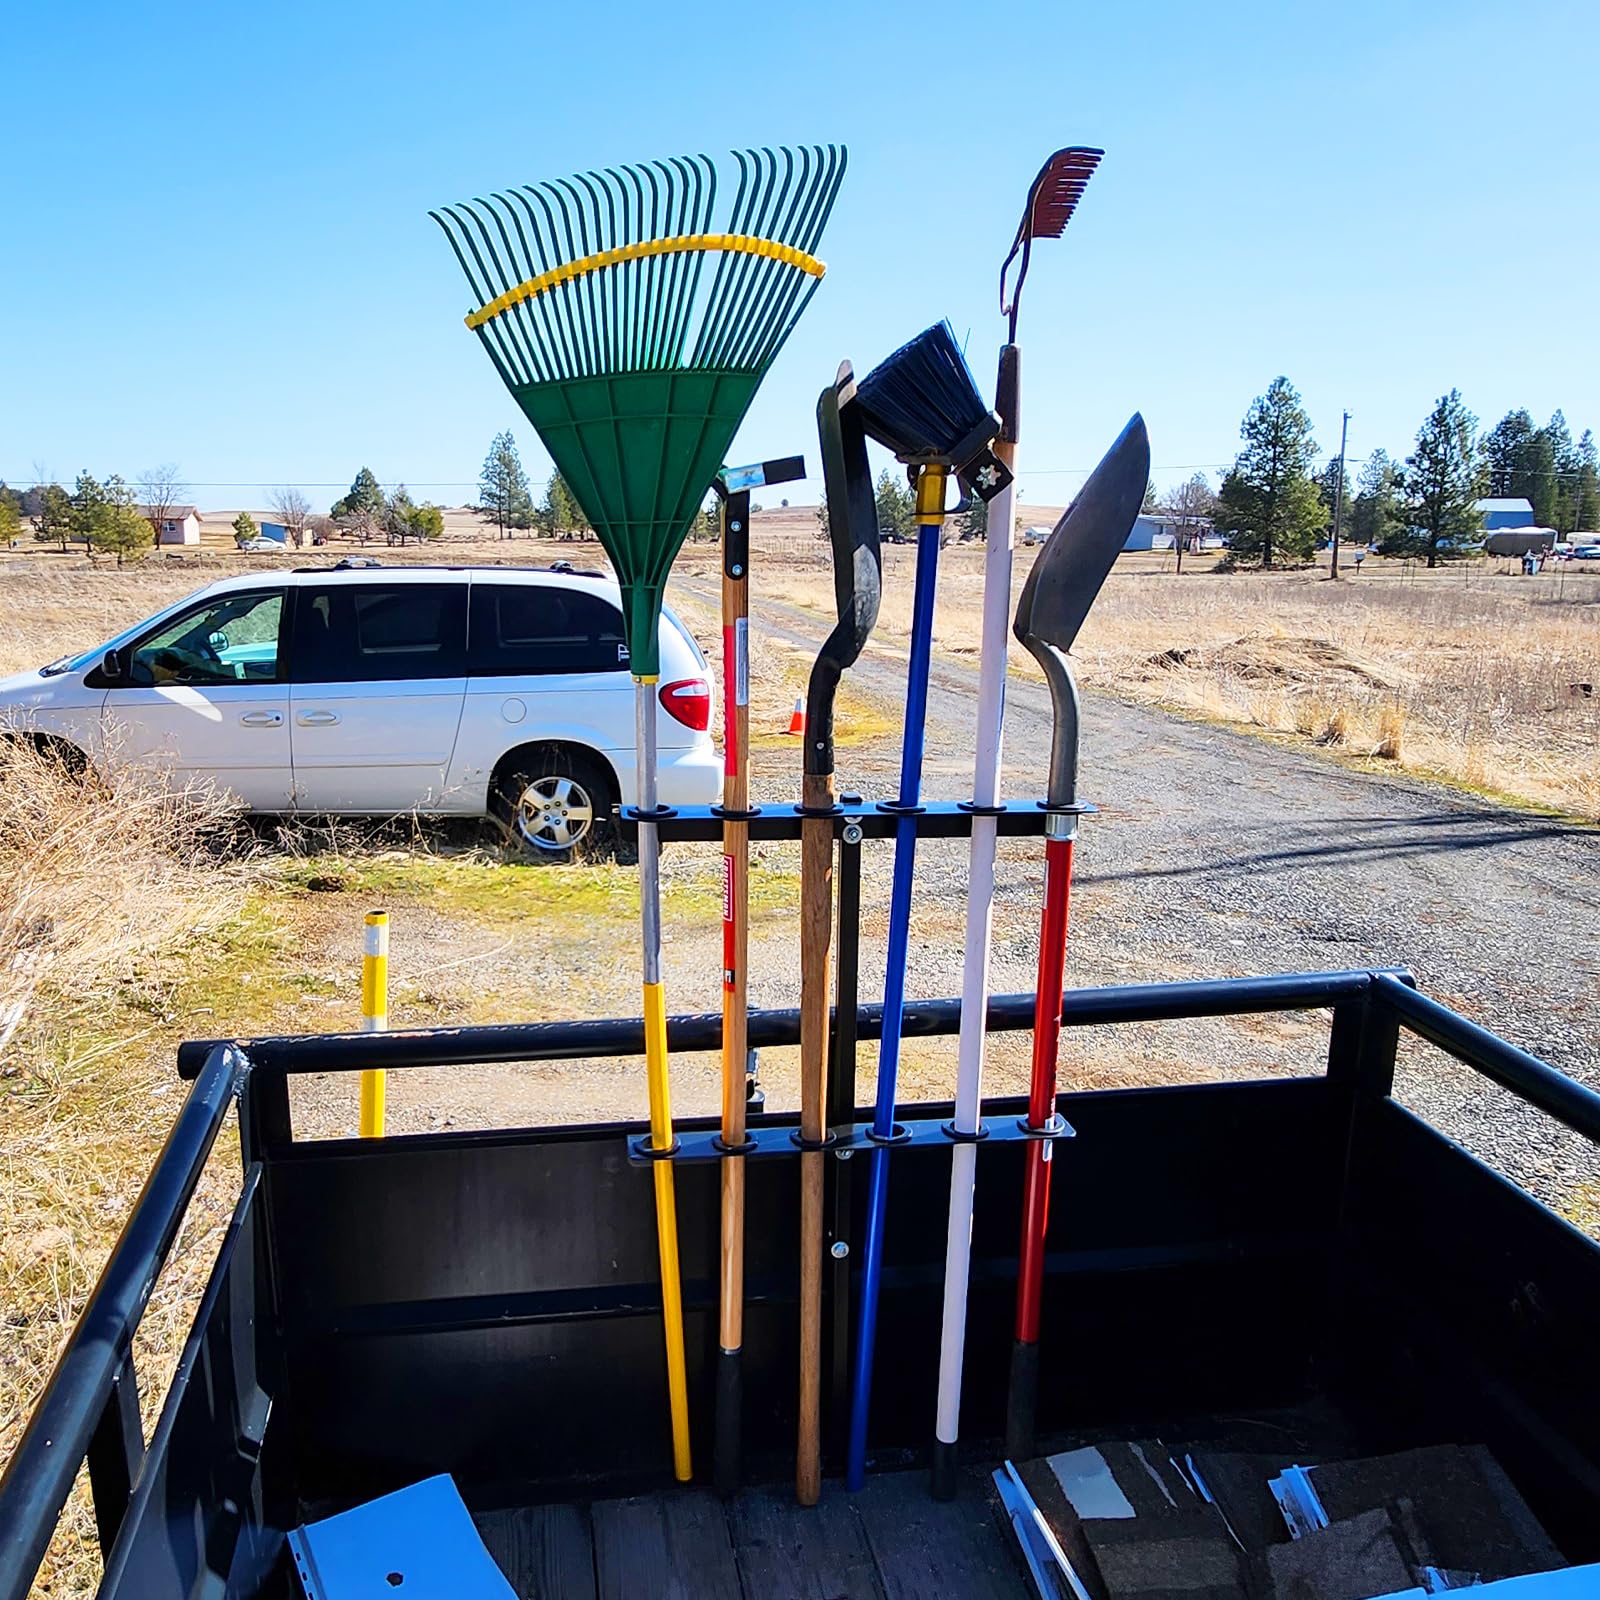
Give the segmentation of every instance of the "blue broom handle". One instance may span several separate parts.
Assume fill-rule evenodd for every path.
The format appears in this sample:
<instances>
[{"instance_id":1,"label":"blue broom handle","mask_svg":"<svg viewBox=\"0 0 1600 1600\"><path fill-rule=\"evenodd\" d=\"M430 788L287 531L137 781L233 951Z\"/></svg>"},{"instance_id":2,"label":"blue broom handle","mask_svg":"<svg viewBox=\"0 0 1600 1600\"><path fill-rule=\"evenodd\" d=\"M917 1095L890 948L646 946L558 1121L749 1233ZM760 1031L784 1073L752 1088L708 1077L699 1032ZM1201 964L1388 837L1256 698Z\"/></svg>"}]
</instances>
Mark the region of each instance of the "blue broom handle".
<instances>
[{"instance_id":1,"label":"blue broom handle","mask_svg":"<svg viewBox=\"0 0 1600 1600\"><path fill-rule=\"evenodd\" d=\"M902 814L897 824L874 1125L874 1132L885 1139L893 1133L896 1105L896 1082L901 1044L916 840L916 817ZM870 1154L869 1195L864 1234L860 1313L854 1363L846 1483L853 1492L864 1484L868 1417L889 1181L889 1151L875 1148ZM938 559L942 528L936 523L919 528L900 786L898 804L908 807L919 805Z\"/></svg>"}]
</instances>

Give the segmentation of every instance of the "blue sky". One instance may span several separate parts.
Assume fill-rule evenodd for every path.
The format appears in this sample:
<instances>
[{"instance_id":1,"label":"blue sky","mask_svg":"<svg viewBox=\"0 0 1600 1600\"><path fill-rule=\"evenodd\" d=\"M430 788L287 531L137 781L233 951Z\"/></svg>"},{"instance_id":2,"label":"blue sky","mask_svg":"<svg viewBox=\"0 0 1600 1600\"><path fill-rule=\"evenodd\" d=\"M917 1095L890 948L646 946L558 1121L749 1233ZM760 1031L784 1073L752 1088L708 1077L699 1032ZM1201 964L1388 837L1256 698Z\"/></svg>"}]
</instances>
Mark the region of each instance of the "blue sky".
<instances>
[{"instance_id":1,"label":"blue sky","mask_svg":"<svg viewBox=\"0 0 1600 1600\"><path fill-rule=\"evenodd\" d=\"M605 4L492 8L288 1L271 6L63 3L11 7L4 25L6 95L0 166L10 237L0 260L0 474L13 481L177 463L203 506L261 504L265 487L295 482L323 505L364 465L445 504L468 499L492 434L512 425L531 473L547 471L543 453L462 320L468 293L428 207L500 186L621 160L750 143L844 141L852 161L822 252L830 273L735 441L734 460L814 450L814 396L845 355L863 369L930 321L948 316L986 389L1001 336L995 278L1035 168L1059 144L1099 144L1109 152L1063 242L1039 247L1024 304L1023 496L1060 504L1134 408L1146 412L1161 480L1229 461L1246 404L1282 371L1301 389L1327 452L1348 406L1352 458L1380 445L1403 454L1432 399L1453 385L1487 422L1515 404L1600 430L1600 352L1594 332L1600 11L1590 0L1405 0L1316 8L1296 3L1005 4Z\"/></svg>"}]
</instances>

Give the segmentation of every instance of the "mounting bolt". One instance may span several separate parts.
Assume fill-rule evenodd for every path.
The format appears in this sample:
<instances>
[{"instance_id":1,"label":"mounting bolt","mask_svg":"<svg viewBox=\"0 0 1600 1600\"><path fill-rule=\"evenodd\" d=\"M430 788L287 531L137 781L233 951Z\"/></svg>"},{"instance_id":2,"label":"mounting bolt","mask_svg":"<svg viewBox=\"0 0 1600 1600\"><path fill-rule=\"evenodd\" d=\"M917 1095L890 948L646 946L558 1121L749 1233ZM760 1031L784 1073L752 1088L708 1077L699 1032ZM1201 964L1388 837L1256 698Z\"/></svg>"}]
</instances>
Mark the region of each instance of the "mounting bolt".
<instances>
[{"instance_id":1,"label":"mounting bolt","mask_svg":"<svg viewBox=\"0 0 1600 1600\"><path fill-rule=\"evenodd\" d=\"M834 1241L830 1248L830 1253L834 1259L841 1260L845 1259L849 1253L849 1245L845 1240Z\"/></svg>"},{"instance_id":2,"label":"mounting bolt","mask_svg":"<svg viewBox=\"0 0 1600 1600\"><path fill-rule=\"evenodd\" d=\"M849 845L859 845L863 838L863 831L859 823L853 821L846 824L842 831L843 842Z\"/></svg>"},{"instance_id":3,"label":"mounting bolt","mask_svg":"<svg viewBox=\"0 0 1600 1600\"><path fill-rule=\"evenodd\" d=\"M743 525L741 521L737 519L732 519L729 524L730 531L737 533L742 531Z\"/></svg>"},{"instance_id":4,"label":"mounting bolt","mask_svg":"<svg viewBox=\"0 0 1600 1600\"><path fill-rule=\"evenodd\" d=\"M852 1156L854 1152L851 1148L842 1148L835 1151L838 1160L843 1161L848 1161Z\"/></svg>"},{"instance_id":5,"label":"mounting bolt","mask_svg":"<svg viewBox=\"0 0 1600 1600\"><path fill-rule=\"evenodd\" d=\"M743 568L740 564L735 564L730 567L730 575L735 579L740 578L743 574Z\"/></svg>"}]
</instances>

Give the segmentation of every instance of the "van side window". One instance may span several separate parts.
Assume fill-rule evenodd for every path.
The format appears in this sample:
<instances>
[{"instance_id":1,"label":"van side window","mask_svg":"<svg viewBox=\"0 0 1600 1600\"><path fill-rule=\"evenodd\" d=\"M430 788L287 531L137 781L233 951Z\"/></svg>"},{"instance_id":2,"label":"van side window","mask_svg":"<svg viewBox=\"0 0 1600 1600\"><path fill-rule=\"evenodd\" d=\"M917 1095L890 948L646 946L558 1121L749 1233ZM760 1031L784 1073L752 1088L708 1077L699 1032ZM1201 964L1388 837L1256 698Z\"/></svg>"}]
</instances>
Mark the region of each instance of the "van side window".
<instances>
[{"instance_id":1,"label":"van side window","mask_svg":"<svg viewBox=\"0 0 1600 1600\"><path fill-rule=\"evenodd\" d=\"M558 586L473 583L468 672L477 677L518 676L625 671L628 662L621 610L603 595Z\"/></svg>"},{"instance_id":2,"label":"van side window","mask_svg":"<svg viewBox=\"0 0 1600 1600\"><path fill-rule=\"evenodd\" d=\"M282 591L230 593L180 615L138 641L128 656L127 683L133 686L192 685L222 685L246 682L274 682L279 677L279 639L284 597Z\"/></svg>"},{"instance_id":3,"label":"van side window","mask_svg":"<svg viewBox=\"0 0 1600 1600\"><path fill-rule=\"evenodd\" d=\"M465 672L466 586L422 583L389 585L362 583L302 587L297 596L293 650L293 678L300 683L397 681L461 677Z\"/></svg>"}]
</instances>

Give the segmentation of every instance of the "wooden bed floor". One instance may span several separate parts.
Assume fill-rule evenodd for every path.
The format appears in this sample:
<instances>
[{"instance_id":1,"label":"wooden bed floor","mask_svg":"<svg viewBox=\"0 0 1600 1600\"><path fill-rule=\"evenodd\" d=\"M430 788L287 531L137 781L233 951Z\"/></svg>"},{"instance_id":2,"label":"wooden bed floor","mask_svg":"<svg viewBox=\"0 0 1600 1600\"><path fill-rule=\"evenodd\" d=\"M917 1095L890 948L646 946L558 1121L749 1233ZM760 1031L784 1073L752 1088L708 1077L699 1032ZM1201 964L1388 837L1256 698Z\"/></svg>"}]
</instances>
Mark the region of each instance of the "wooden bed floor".
<instances>
[{"instance_id":1,"label":"wooden bed floor","mask_svg":"<svg viewBox=\"0 0 1600 1600\"><path fill-rule=\"evenodd\" d=\"M970 1600L1028 1600L1032 1592L1011 1535L1001 1522L987 1475L974 1471L964 1475L957 1499L948 1505L930 1500L925 1470L872 1476L861 1494L851 1497L838 1484L827 1484L820 1506L802 1510L787 1487L748 1490L728 1501L703 1488L633 1498L496 1511L475 1516L480 1534L522 1600L842 1600L921 1600L948 1595Z\"/></svg>"}]
</instances>

